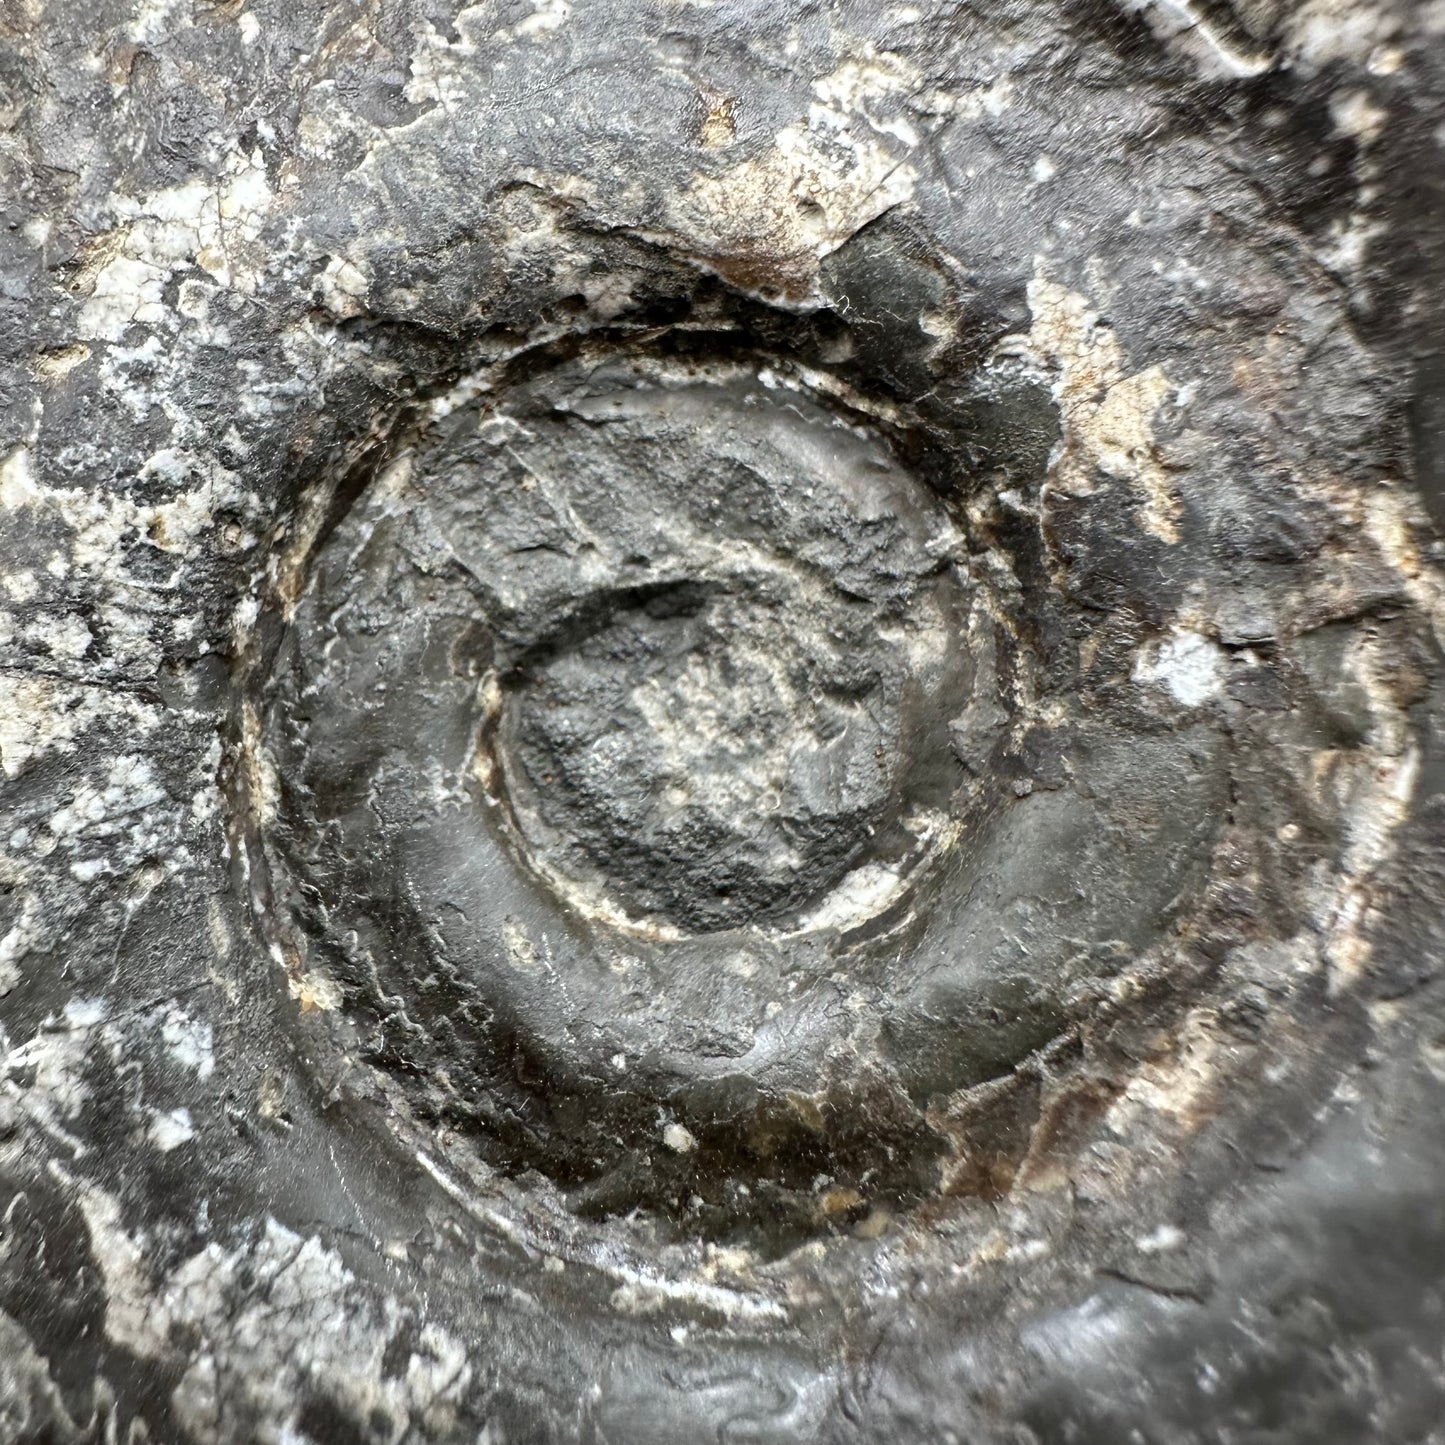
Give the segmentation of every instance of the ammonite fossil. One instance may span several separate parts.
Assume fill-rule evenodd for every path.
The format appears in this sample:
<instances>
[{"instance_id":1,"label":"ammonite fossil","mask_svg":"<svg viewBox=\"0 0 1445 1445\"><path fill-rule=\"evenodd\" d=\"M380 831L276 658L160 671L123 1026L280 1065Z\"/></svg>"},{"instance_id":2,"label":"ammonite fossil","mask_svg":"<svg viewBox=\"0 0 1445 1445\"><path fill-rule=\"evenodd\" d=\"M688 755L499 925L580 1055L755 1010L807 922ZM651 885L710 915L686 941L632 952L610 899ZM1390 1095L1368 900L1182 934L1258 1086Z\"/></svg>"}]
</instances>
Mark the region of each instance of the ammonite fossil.
<instances>
[{"instance_id":1,"label":"ammonite fossil","mask_svg":"<svg viewBox=\"0 0 1445 1445\"><path fill-rule=\"evenodd\" d=\"M692 5L687 3L76 6L36 1L0 20L5 378L0 446L0 1016L5 1032L0 1433L13 1440L777 1442L1409 1441L1441 1438L1442 965L1440 443L1441 17L1409 4Z\"/></svg>"}]
</instances>

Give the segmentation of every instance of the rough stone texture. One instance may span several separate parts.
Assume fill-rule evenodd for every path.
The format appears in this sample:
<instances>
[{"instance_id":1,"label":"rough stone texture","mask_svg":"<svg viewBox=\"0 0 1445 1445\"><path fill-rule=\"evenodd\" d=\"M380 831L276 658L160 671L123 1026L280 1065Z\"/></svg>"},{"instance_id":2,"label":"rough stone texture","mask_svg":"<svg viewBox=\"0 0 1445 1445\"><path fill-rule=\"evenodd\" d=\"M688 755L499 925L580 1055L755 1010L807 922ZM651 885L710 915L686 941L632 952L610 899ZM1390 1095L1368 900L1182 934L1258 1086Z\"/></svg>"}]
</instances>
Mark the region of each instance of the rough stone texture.
<instances>
[{"instance_id":1,"label":"rough stone texture","mask_svg":"<svg viewBox=\"0 0 1445 1445\"><path fill-rule=\"evenodd\" d=\"M1403 0L1002 0L984 5L396 0L392 3L15 0L0 16L0 1335L0 1431L12 1440L723 1442L1445 1442L1445 981L1442 607L1445 9Z\"/></svg>"}]
</instances>

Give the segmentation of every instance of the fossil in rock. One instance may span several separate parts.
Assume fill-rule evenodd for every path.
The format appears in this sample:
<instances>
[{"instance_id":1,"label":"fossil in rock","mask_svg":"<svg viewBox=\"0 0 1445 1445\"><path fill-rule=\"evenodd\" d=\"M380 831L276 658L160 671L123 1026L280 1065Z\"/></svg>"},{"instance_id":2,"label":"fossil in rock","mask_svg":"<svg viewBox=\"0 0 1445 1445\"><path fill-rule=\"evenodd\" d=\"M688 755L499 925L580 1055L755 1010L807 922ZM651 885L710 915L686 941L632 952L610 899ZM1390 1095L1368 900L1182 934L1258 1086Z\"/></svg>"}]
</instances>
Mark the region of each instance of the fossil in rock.
<instances>
[{"instance_id":1,"label":"fossil in rock","mask_svg":"<svg viewBox=\"0 0 1445 1445\"><path fill-rule=\"evenodd\" d=\"M1407 3L853 5L582 3L101 5L26 0L0 22L0 1023L3 1027L0 1435L15 1440L658 1442L1432 1441L1439 1432L1444 1072L1440 389L1442 20Z\"/></svg>"}]
</instances>

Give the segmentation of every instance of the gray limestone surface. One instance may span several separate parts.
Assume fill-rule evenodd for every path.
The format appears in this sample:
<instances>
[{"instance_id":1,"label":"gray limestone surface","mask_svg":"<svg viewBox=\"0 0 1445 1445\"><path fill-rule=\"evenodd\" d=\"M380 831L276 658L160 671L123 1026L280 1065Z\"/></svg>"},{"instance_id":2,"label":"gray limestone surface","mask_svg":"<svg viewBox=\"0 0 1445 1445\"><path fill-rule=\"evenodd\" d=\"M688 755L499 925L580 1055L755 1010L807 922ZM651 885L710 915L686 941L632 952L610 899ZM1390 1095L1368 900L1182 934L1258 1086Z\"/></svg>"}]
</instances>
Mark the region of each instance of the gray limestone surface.
<instances>
[{"instance_id":1,"label":"gray limestone surface","mask_svg":"<svg viewBox=\"0 0 1445 1445\"><path fill-rule=\"evenodd\" d=\"M0 1441L677 1445L688 1440L986 1445L1445 1445L1445 547L1445 6L1402 0L1031 0L883 5L861 0L5 0L0 41Z\"/></svg>"}]
</instances>

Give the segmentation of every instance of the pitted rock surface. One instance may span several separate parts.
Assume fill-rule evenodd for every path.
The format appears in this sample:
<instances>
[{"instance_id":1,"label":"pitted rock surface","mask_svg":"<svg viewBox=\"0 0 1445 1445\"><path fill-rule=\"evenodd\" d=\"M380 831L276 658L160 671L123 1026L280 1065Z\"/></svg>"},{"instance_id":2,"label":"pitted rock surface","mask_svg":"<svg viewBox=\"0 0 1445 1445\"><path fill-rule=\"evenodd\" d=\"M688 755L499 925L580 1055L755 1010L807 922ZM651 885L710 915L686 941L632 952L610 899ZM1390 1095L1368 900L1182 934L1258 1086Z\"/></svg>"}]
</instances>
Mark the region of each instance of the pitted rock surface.
<instances>
[{"instance_id":1,"label":"pitted rock surface","mask_svg":"<svg viewBox=\"0 0 1445 1445\"><path fill-rule=\"evenodd\" d=\"M659 1442L1433 1441L1445 1409L1440 1359L1445 998L1442 508L1442 22L1434 7L1384 0L679 6L650 0L316 3L15 0L0 29L0 1429L25 1440Z\"/></svg>"},{"instance_id":2,"label":"pitted rock surface","mask_svg":"<svg viewBox=\"0 0 1445 1445\"><path fill-rule=\"evenodd\" d=\"M553 418L488 417L481 453L446 465L446 485L458 498L437 519L465 514L469 540L457 559L483 590L497 643L491 664L500 696L493 749L502 790L525 835L649 915L704 933L799 913L867 855L908 849L904 814L947 805L952 790L945 723L967 701L968 664L959 639L966 598L954 571L965 547L939 502L871 445L797 395L736 387L628 387L625 375L557 403Z\"/></svg>"}]
</instances>

